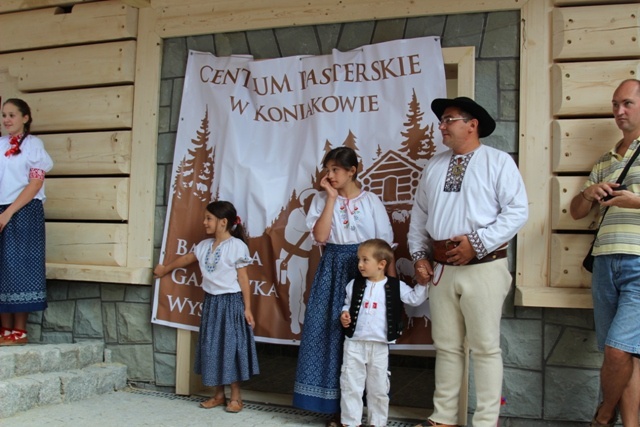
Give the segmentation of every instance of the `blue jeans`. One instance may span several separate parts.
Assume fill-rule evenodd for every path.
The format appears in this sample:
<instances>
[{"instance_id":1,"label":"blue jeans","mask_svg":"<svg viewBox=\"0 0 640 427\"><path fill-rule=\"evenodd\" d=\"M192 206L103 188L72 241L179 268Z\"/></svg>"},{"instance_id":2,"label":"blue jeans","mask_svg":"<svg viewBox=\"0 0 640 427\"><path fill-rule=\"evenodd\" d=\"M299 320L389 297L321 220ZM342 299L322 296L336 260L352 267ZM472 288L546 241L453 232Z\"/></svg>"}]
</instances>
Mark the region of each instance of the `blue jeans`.
<instances>
[{"instance_id":1,"label":"blue jeans","mask_svg":"<svg viewBox=\"0 0 640 427\"><path fill-rule=\"evenodd\" d=\"M604 350L605 345L636 355L640 353L640 256L618 254L616 255L603 255L595 256L592 280L592 291L597 342L600 350Z\"/></svg>"}]
</instances>

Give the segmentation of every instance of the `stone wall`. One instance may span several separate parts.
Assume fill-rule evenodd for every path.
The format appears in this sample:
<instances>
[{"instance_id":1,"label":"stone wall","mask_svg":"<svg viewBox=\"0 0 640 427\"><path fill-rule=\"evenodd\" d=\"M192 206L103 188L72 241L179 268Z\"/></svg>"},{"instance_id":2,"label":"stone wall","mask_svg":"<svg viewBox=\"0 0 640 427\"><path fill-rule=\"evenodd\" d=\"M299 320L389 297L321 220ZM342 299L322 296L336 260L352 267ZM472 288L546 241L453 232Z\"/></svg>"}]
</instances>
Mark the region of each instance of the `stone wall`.
<instances>
[{"instance_id":1,"label":"stone wall","mask_svg":"<svg viewBox=\"0 0 640 427\"><path fill-rule=\"evenodd\" d=\"M188 49L212 52L219 56L234 54L251 54L257 58L271 58L300 54L327 54L333 48L348 50L367 44L396 39L440 35L443 47L476 46L476 98L498 121L496 132L482 142L508 152L518 159L519 12L490 13L427 17L317 26L310 26L199 36L165 40L159 110L157 188L154 244L158 260L162 238L184 76ZM507 401L501 412L513 426L533 423L520 419L585 421L590 419L598 397L598 371L602 355L595 351L592 310L568 310L514 307L511 295L504 309L502 324L502 345L505 365L504 394ZM129 367L129 378L160 388L172 388L175 384L176 333L174 329L150 324L150 300L153 288L142 286L49 281L49 308L43 313L33 313L29 319L30 338L47 342L69 342L88 339L102 339L113 352L113 361L126 363ZM470 410L474 407L473 381L470 393Z\"/></svg>"}]
</instances>

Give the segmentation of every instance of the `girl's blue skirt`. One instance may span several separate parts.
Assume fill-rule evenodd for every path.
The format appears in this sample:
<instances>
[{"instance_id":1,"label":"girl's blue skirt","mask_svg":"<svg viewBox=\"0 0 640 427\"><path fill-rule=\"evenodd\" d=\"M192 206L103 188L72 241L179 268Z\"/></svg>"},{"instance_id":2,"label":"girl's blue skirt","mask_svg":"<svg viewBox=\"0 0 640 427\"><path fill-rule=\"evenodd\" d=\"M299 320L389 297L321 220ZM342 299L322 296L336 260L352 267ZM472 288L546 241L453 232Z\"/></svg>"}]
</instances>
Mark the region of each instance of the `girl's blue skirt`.
<instances>
[{"instance_id":1,"label":"girl's blue skirt","mask_svg":"<svg viewBox=\"0 0 640 427\"><path fill-rule=\"evenodd\" d=\"M214 295L206 293L204 298L198 344L196 350L194 368L195 373L201 375L202 383L207 386L227 385L235 382L248 380L251 376L259 374L259 369L254 337L252 328L248 324L244 316L244 306L242 294L238 292L218 295Z\"/></svg>"},{"instance_id":2,"label":"girl's blue skirt","mask_svg":"<svg viewBox=\"0 0 640 427\"><path fill-rule=\"evenodd\" d=\"M358 244L343 245L327 244L315 275L307 305L299 352L293 400L293 406L320 413L335 414L340 412L340 371L342 362L344 333L339 319L345 299L347 283L356 277L358 263L357 254Z\"/></svg>"},{"instance_id":3,"label":"girl's blue skirt","mask_svg":"<svg viewBox=\"0 0 640 427\"><path fill-rule=\"evenodd\" d=\"M47 306L45 252L45 221L42 200L34 199L16 212L6 226L0 233L0 313L25 313L44 310ZM4 212L10 205L0 205L0 213Z\"/></svg>"}]
</instances>

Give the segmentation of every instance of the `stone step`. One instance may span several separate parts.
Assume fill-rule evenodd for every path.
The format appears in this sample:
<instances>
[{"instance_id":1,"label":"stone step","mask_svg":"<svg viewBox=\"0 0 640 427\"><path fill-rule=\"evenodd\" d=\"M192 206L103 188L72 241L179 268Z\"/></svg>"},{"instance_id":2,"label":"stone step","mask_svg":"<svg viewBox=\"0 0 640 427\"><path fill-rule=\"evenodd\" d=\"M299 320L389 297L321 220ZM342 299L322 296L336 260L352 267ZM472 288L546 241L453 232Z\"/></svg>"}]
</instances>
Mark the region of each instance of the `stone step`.
<instances>
[{"instance_id":1,"label":"stone step","mask_svg":"<svg viewBox=\"0 0 640 427\"><path fill-rule=\"evenodd\" d=\"M125 388L127 383L127 365L116 363L97 363L78 369L72 369L59 372L42 372L0 380L0 419L8 417L22 411L26 411L38 406L66 403L85 399L89 397Z\"/></svg>"},{"instance_id":2,"label":"stone step","mask_svg":"<svg viewBox=\"0 0 640 427\"><path fill-rule=\"evenodd\" d=\"M103 341L85 341L71 344L30 344L23 346L0 346L0 419L8 417L18 412L25 411L37 406L57 404L81 400L93 396L125 388L127 384L127 365L111 363L110 352L105 350Z\"/></svg>"},{"instance_id":3,"label":"stone step","mask_svg":"<svg viewBox=\"0 0 640 427\"><path fill-rule=\"evenodd\" d=\"M105 354L104 343L100 341L87 341L70 344L31 344L23 346L6 346L0 347L0 381L22 376L40 373L55 372L84 368L105 361Z\"/></svg>"}]
</instances>

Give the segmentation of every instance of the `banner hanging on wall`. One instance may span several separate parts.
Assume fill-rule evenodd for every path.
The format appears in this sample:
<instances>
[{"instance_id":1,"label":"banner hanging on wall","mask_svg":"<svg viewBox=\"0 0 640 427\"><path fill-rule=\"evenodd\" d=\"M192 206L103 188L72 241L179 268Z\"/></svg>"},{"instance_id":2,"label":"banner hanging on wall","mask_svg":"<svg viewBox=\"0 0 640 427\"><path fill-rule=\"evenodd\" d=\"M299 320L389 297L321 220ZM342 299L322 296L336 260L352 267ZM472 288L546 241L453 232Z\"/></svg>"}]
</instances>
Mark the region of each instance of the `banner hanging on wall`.
<instances>
[{"instance_id":1,"label":"banner hanging on wall","mask_svg":"<svg viewBox=\"0 0 640 427\"><path fill-rule=\"evenodd\" d=\"M190 51L186 70L161 258L164 265L192 250L195 244L205 238L203 220L206 205L213 200L227 200L234 204L247 230L247 242L254 262L249 267L256 340L294 345L301 336L306 302L321 249L313 244L305 219L309 202L318 193L324 155L331 149L343 145L354 148L362 165L358 176L363 189L374 192L384 201L394 229L398 275L407 283L412 283L413 267L405 244L413 198L425 162L443 148L436 118L429 108L433 98L446 97L444 67L439 37L429 37L380 43L345 52L334 50L331 55L290 57L257 61L249 56L216 57L209 53ZM198 331L203 297L198 266L194 264L184 269L178 269L156 282L152 318L153 323ZM398 345L432 344L428 302L420 307L406 307L407 325Z\"/></svg>"}]
</instances>

